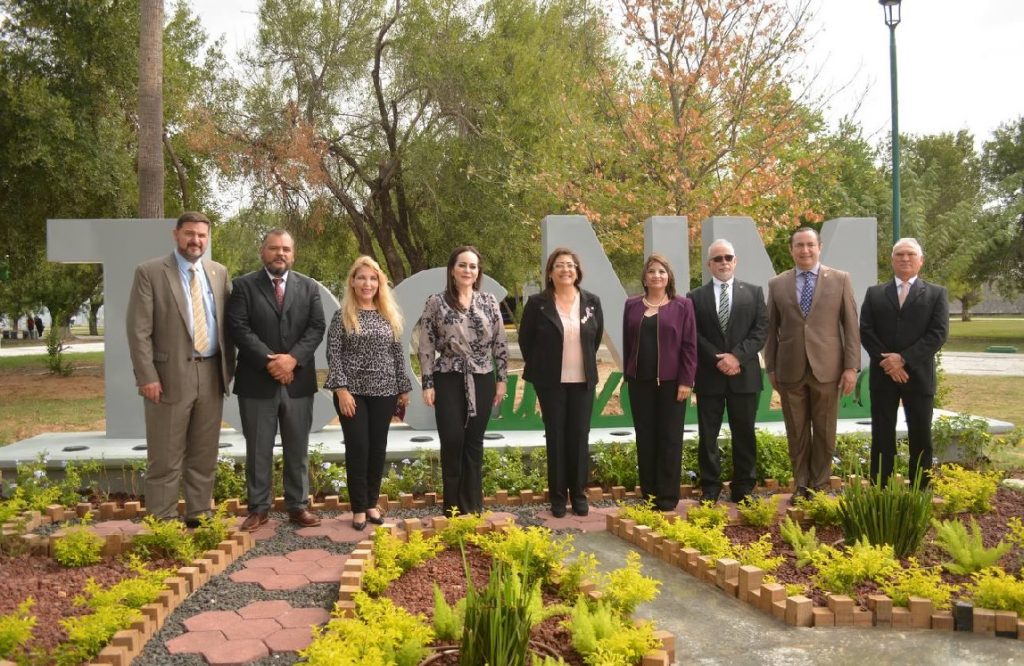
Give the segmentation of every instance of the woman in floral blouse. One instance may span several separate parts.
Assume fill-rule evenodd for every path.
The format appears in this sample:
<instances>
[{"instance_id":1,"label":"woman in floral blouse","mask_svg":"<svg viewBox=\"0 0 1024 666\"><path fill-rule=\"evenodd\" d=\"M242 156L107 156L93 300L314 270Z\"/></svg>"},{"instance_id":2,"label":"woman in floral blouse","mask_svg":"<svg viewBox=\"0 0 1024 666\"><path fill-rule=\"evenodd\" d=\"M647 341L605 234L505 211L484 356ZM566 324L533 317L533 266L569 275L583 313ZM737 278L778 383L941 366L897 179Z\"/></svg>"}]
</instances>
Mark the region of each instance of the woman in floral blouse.
<instances>
[{"instance_id":1,"label":"woman in floral blouse","mask_svg":"<svg viewBox=\"0 0 1024 666\"><path fill-rule=\"evenodd\" d=\"M474 246L460 246L451 253L447 268L447 284L444 292L428 297L420 320L419 349L424 403L434 408L440 443L444 513L449 514L456 508L459 514L478 513L482 510L482 478L483 439L492 406L496 406L505 398L508 354L506 337L498 302L494 295L479 291L483 272L481 255Z\"/></svg>"},{"instance_id":2,"label":"woman in floral blouse","mask_svg":"<svg viewBox=\"0 0 1024 666\"><path fill-rule=\"evenodd\" d=\"M336 312L329 328L327 353L329 372L324 387L333 390L335 407L339 415L346 445L345 462L354 529L363 530L368 522L383 525L383 517L377 505L384 465L389 426L397 405L406 406L412 384L405 370L405 361L400 342L403 318L392 296L386 275L371 257L362 256L356 259L349 270L341 308Z\"/></svg>"}]
</instances>

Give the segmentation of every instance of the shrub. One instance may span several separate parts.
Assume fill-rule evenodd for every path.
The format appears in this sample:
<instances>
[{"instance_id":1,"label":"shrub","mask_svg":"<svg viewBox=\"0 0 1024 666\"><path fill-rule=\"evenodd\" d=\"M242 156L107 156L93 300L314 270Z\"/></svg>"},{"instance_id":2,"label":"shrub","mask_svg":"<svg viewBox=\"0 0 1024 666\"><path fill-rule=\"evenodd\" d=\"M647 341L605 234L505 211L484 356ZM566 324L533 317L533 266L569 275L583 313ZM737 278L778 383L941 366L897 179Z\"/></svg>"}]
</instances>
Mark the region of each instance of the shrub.
<instances>
[{"instance_id":1,"label":"shrub","mask_svg":"<svg viewBox=\"0 0 1024 666\"><path fill-rule=\"evenodd\" d=\"M525 666L527 662L531 624L531 604L535 591L539 591L540 580L531 582L528 575L518 573L517 569L524 572L530 569L529 551L517 567L499 559L493 564L487 585L479 591L472 582L467 563L465 564L467 589L462 640L459 664L466 666L475 666L481 664L502 664L510 666Z\"/></svg>"},{"instance_id":2,"label":"shrub","mask_svg":"<svg viewBox=\"0 0 1024 666\"><path fill-rule=\"evenodd\" d=\"M907 557L918 549L930 525L932 496L930 492L919 490L915 484L909 487L902 484L891 483L884 487L877 485L863 486L859 483L848 484L843 492L840 513L840 522L847 545L865 539L873 545L887 544L892 546L897 557Z\"/></svg>"},{"instance_id":3,"label":"shrub","mask_svg":"<svg viewBox=\"0 0 1024 666\"><path fill-rule=\"evenodd\" d=\"M775 571L786 559L781 556L771 556L773 545L770 534L764 534L756 541L751 542L743 546L739 546L734 549L734 557L743 565L757 566L766 572Z\"/></svg>"},{"instance_id":4,"label":"shrub","mask_svg":"<svg viewBox=\"0 0 1024 666\"><path fill-rule=\"evenodd\" d=\"M678 520L671 523L667 523L661 531L666 537L678 542L683 546L697 549L701 554L715 559L732 556L732 544L724 532L724 525L708 526L698 523L693 523L689 521Z\"/></svg>"},{"instance_id":5,"label":"shrub","mask_svg":"<svg viewBox=\"0 0 1024 666\"><path fill-rule=\"evenodd\" d=\"M774 523L776 519L778 510L778 496L772 496L761 498L756 498L752 496L748 496L736 506L739 514L747 524L758 527L768 527Z\"/></svg>"},{"instance_id":6,"label":"shrub","mask_svg":"<svg viewBox=\"0 0 1024 666\"><path fill-rule=\"evenodd\" d=\"M89 566L99 563L102 558L102 551L105 543L104 539L90 530L88 526L88 513L83 525L66 527L64 536L55 542L53 546L53 558L62 566L67 568Z\"/></svg>"},{"instance_id":7,"label":"shrub","mask_svg":"<svg viewBox=\"0 0 1024 666\"><path fill-rule=\"evenodd\" d=\"M788 484L792 477L792 467L789 455L788 439L783 435L779 435L763 430L755 431L757 454L757 480L762 483L767 479L775 479L782 485Z\"/></svg>"},{"instance_id":8,"label":"shrub","mask_svg":"<svg viewBox=\"0 0 1024 666\"><path fill-rule=\"evenodd\" d=\"M434 604L433 627L437 640L452 642L460 639L463 633L465 610L465 597L459 600L454 607L448 604L439 586L435 583L433 584Z\"/></svg>"},{"instance_id":9,"label":"shrub","mask_svg":"<svg viewBox=\"0 0 1024 666\"><path fill-rule=\"evenodd\" d=\"M595 555L591 553L578 552L575 559L565 565L559 577L558 586L559 597L566 601L573 601L580 593L580 586L585 581L592 581L596 582L598 573L598 561Z\"/></svg>"},{"instance_id":10,"label":"shrub","mask_svg":"<svg viewBox=\"0 0 1024 666\"><path fill-rule=\"evenodd\" d=\"M471 514L461 515L455 514L448 520L447 524L438 535L443 543L450 547L455 547L465 542L470 535L476 533L477 528L485 524L485 520L484 516L477 514Z\"/></svg>"},{"instance_id":11,"label":"shrub","mask_svg":"<svg viewBox=\"0 0 1024 666\"><path fill-rule=\"evenodd\" d=\"M987 459L988 450L993 443L993 439L988 430L988 422L983 418L977 418L965 413L954 416L939 416L932 425L932 435L935 454L940 457L950 454L955 445L961 460L974 467Z\"/></svg>"},{"instance_id":12,"label":"shrub","mask_svg":"<svg viewBox=\"0 0 1024 666\"><path fill-rule=\"evenodd\" d=\"M841 501L840 497L834 497L825 492L811 491L809 495L798 500L796 506L804 511L805 515L816 525L822 526L840 525L841 517Z\"/></svg>"},{"instance_id":13,"label":"shrub","mask_svg":"<svg viewBox=\"0 0 1024 666\"><path fill-rule=\"evenodd\" d=\"M347 479L345 467L334 462L327 461L323 453L323 443L310 446L308 470L309 468L310 493L317 497L323 497L332 495L343 496L347 499Z\"/></svg>"},{"instance_id":14,"label":"shrub","mask_svg":"<svg viewBox=\"0 0 1024 666\"><path fill-rule=\"evenodd\" d=\"M800 525L787 516L780 526L780 533L783 539L793 547L796 558L796 565L801 568L810 563L814 555L821 547L816 538L816 528L812 526L805 532Z\"/></svg>"},{"instance_id":15,"label":"shrub","mask_svg":"<svg viewBox=\"0 0 1024 666\"><path fill-rule=\"evenodd\" d=\"M967 589L975 606L995 610L1015 611L1019 617L1024 615L1024 581L1007 574L1001 567L991 567L971 575L975 582Z\"/></svg>"},{"instance_id":16,"label":"shrub","mask_svg":"<svg viewBox=\"0 0 1024 666\"><path fill-rule=\"evenodd\" d=\"M390 584L408 570L435 556L443 547L438 536L425 538L422 531L413 531L408 536L408 540L403 542L385 529L377 529L374 534L374 566L365 572L362 581L363 588L372 595L378 595L384 592Z\"/></svg>"},{"instance_id":17,"label":"shrub","mask_svg":"<svg viewBox=\"0 0 1024 666\"><path fill-rule=\"evenodd\" d=\"M577 600L566 626L570 629L572 646L583 656L585 663L591 666L632 666L640 662L644 654L658 647L659 642L655 636L652 625L647 622L635 623L623 617L608 603L599 600L592 608L581 595Z\"/></svg>"},{"instance_id":18,"label":"shrub","mask_svg":"<svg viewBox=\"0 0 1024 666\"><path fill-rule=\"evenodd\" d=\"M602 589L604 601L623 616L630 616L640 604L652 600L658 595L661 581L643 575L640 554L635 551L629 551L627 555L626 565L607 574L606 581Z\"/></svg>"},{"instance_id":19,"label":"shrub","mask_svg":"<svg viewBox=\"0 0 1024 666\"><path fill-rule=\"evenodd\" d=\"M999 472L984 472L969 470L957 465L944 465L932 479L931 485L934 492L946 501L941 508L943 515L954 515L961 512L980 513L991 511L991 499L996 494L1001 475Z\"/></svg>"},{"instance_id":20,"label":"shrub","mask_svg":"<svg viewBox=\"0 0 1024 666\"><path fill-rule=\"evenodd\" d=\"M971 516L971 534L960 520L932 521L936 531L935 543L953 558L953 562L946 562L942 565L953 574L963 575L972 573L994 565L1011 549L1012 544L1002 541L991 549L984 546L981 530L976 520Z\"/></svg>"},{"instance_id":21,"label":"shrub","mask_svg":"<svg viewBox=\"0 0 1024 666\"><path fill-rule=\"evenodd\" d=\"M568 535L554 538L550 529L534 526L525 528L513 525L502 531L497 531L475 536L470 540L491 556L495 561L504 563L515 568L517 572L526 576L526 580L531 583L537 580L550 581L553 573L563 569L562 563L569 555L572 550L572 537ZM524 566L529 567L524 570L518 568Z\"/></svg>"},{"instance_id":22,"label":"shrub","mask_svg":"<svg viewBox=\"0 0 1024 666\"><path fill-rule=\"evenodd\" d=\"M103 649L116 632L126 628L142 616L137 609L115 604L101 606L90 614L62 619L60 623L67 632L68 642L60 646L54 654L57 664L76 664L89 661Z\"/></svg>"},{"instance_id":23,"label":"shrub","mask_svg":"<svg viewBox=\"0 0 1024 666\"><path fill-rule=\"evenodd\" d=\"M871 580L878 582L886 580L896 573L900 566L891 544L873 545L864 540L855 543L844 552L828 546L822 547L812 555L811 562L818 570L814 577L815 585L822 590L835 593L848 594L852 593L856 585Z\"/></svg>"},{"instance_id":24,"label":"shrub","mask_svg":"<svg viewBox=\"0 0 1024 666\"><path fill-rule=\"evenodd\" d=\"M691 507L686 514L686 521L699 525L707 527L723 526L728 523L728 508L723 505L717 505L709 503L704 503L700 505Z\"/></svg>"},{"instance_id":25,"label":"shrub","mask_svg":"<svg viewBox=\"0 0 1024 666\"><path fill-rule=\"evenodd\" d=\"M428 653L427 647L435 638L423 615L412 615L386 598L373 599L364 593L356 593L355 600L357 614L355 618L335 617L323 627L313 627L314 639L309 646L298 653L312 666L379 666L389 665L400 666L416 666Z\"/></svg>"},{"instance_id":26,"label":"shrub","mask_svg":"<svg viewBox=\"0 0 1024 666\"><path fill-rule=\"evenodd\" d=\"M33 598L29 597L19 604L16 610L0 617L0 659L13 659L15 651L30 640L32 632L37 620L31 613L31 609L35 602Z\"/></svg>"},{"instance_id":27,"label":"shrub","mask_svg":"<svg viewBox=\"0 0 1024 666\"><path fill-rule=\"evenodd\" d=\"M880 584L881 590L892 599L894 604L900 606L907 606L910 596L927 598L931 600L935 609L946 609L950 607L952 594L957 590L956 586L943 583L939 567L920 567L915 558L911 557L908 561L908 567L899 569L887 580Z\"/></svg>"},{"instance_id":28,"label":"shrub","mask_svg":"<svg viewBox=\"0 0 1024 666\"><path fill-rule=\"evenodd\" d=\"M633 504L629 504L619 503L620 508L619 517L623 519L634 520L639 525L647 526L656 531L663 532L664 528L668 525L668 521L662 513L654 507L652 499L647 500Z\"/></svg>"},{"instance_id":29,"label":"shrub","mask_svg":"<svg viewBox=\"0 0 1024 666\"><path fill-rule=\"evenodd\" d=\"M204 515L200 517L200 525L192 531L191 538L197 552L201 553L210 550L216 549L221 542L228 538L232 521L227 514L226 504L221 504L212 515Z\"/></svg>"},{"instance_id":30,"label":"shrub","mask_svg":"<svg viewBox=\"0 0 1024 666\"><path fill-rule=\"evenodd\" d=\"M613 442L609 443L600 441L591 446L591 457L594 468L594 480L605 488L610 488L616 486L622 486L629 490L635 489L639 482L635 442L623 443Z\"/></svg>"},{"instance_id":31,"label":"shrub","mask_svg":"<svg viewBox=\"0 0 1024 666\"><path fill-rule=\"evenodd\" d=\"M485 495L493 496L499 488L515 495L525 489L540 491L546 487L546 464L536 466L537 456L526 457L520 449L507 448L503 450L485 448L483 460L484 477L483 482L483 491Z\"/></svg>"},{"instance_id":32,"label":"shrub","mask_svg":"<svg viewBox=\"0 0 1024 666\"><path fill-rule=\"evenodd\" d=\"M162 521L152 516L146 516L143 521L149 533L139 533L134 538L132 543L134 552L144 559L150 560L159 559L169 559L181 562L188 562L194 559L197 553L195 545L182 524L176 520Z\"/></svg>"}]
</instances>

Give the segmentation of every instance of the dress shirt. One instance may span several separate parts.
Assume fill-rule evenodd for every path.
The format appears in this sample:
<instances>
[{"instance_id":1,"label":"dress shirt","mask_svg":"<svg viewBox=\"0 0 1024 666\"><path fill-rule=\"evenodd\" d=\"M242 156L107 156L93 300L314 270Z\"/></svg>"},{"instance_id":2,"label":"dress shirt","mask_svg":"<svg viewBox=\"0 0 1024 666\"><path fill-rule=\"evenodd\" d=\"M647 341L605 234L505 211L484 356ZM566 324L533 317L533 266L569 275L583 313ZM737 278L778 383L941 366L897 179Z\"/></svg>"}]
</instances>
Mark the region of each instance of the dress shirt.
<instances>
[{"instance_id":1,"label":"dress shirt","mask_svg":"<svg viewBox=\"0 0 1024 666\"><path fill-rule=\"evenodd\" d=\"M185 259L176 249L174 253L178 268L186 304L186 311L192 313L191 286L191 270L194 266L200 283L200 287L204 300L209 346L204 358L209 358L219 353L219 342L217 333L216 310L213 293L202 264L202 258L198 259L194 264ZM190 315L186 320L190 335L194 338L193 323Z\"/></svg>"},{"instance_id":2,"label":"dress shirt","mask_svg":"<svg viewBox=\"0 0 1024 666\"><path fill-rule=\"evenodd\" d=\"M799 305L801 298L802 291L804 283L807 278L803 269L795 268L797 273L796 288L796 296L797 304ZM815 279L815 290L820 268L820 263L817 263L813 268L808 271L814 275Z\"/></svg>"},{"instance_id":3,"label":"dress shirt","mask_svg":"<svg viewBox=\"0 0 1024 666\"><path fill-rule=\"evenodd\" d=\"M715 306L717 314L720 306L721 293L723 284L727 284L730 310L733 304L734 298L734 285L735 277L723 282L713 277Z\"/></svg>"}]
</instances>

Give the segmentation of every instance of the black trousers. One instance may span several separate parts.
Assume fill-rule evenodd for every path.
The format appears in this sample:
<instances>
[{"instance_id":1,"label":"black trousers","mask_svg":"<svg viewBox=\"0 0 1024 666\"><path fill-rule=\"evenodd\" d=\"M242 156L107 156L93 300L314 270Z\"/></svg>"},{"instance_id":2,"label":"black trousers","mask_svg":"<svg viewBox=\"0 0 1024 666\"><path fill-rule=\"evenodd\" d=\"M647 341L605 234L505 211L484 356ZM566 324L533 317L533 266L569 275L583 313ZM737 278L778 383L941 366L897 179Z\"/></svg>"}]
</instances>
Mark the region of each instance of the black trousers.
<instances>
[{"instance_id":1,"label":"black trousers","mask_svg":"<svg viewBox=\"0 0 1024 666\"><path fill-rule=\"evenodd\" d=\"M584 383L570 383L548 386L534 386L540 403L545 430L548 487L550 503L554 507L565 507L568 500L578 503L586 503L585 489L589 474L589 431L594 399L594 388Z\"/></svg>"},{"instance_id":2,"label":"black trousers","mask_svg":"<svg viewBox=\"0 0 1024 666\"><path fill-rule=\"evenodd\" d=\"M352 513L363 513L368 509L377 506L385 460L387 440L390 424L397 402L397 396L371 396L353 395L356 406L355 414L350 418L343 415L340 410L338 400L335 394L334 405L339 417L344 436L346 477Z\"/></svg>"},{"instance_id":3,"label":"black trousers","mask_svg":"<svg viewBox=\"0 0 1024 666\"><path fill-rule=\"evenodd\" d=\"M731 494L735 502L751 493L756 485L756 439L755 432L756 416L759 393L731 393L710 395L697 392L697 400L699 441L698 454L700 482L704 498L717 498L721 491L721 462L718 441L725 409L728 408L728 418L732 444L733 475L730 486Z\"/></svg>"},{"instance_id":4,"label":"black trousers","mask_svg":"<svg viewBox=\"0 0 1024 666\"><path fill-rule=\"evenodd\" d=\"M630 403L636 435L639 481L643 498L653 497L656 508L667 511L675 509L679 500L683 431L686 403L676 401L678 383L674 381L663 381L659 384L653 380L628 380L628 386Z\"/></svg>"},{"instance_id":5,"label":"black trousers","mask_svg":"<svg viewBox=\"0 0 1024 666\"><path fill-rule=\"evenodd\" d=\"M483 436L486 430L496 390L496 382L493 374L474 374L477 415L467 420L468 406L465 394L464 377L462 373L435 373L433 377L435 389L435 415L440 443L440 456L442 471L443 510L446 515L451 513L451 508L457 508L460 514L480 513L483 507L482 478Z\"/></svg>"},{"instance_id":6,"label":"black trousers","mask_svg":"<svg viewBox=\"0 0 1024 666\"><path fill-rule=\"evenodd\" d=\"M896 449L896 425L898 404L902 401L908 430L909 448L909 479L914 480L917 470L921 469L921 488L929 485L933 456L933 449L931 431L934 397L897 384L890 388L871 390L871 432L872 438L870 472L872 482L877 481L881 472L881 482L884 486L893 472Z\"/></svg>"}]
</instances>

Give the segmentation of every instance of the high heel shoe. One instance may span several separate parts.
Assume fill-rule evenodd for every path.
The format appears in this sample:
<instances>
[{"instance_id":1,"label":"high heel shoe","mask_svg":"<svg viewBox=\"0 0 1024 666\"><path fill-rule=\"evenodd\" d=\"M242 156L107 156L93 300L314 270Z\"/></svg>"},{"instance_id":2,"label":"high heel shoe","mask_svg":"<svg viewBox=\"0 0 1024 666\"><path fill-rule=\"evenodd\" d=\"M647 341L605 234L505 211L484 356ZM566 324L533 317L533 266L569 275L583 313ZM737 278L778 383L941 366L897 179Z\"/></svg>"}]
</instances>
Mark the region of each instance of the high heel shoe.
<instances>
[{"instance_id":1,"label":"high heel shoe","mask_svg":"<svg viewBox=\"0 0 1024 666\"><path fill-rule=\"evenodd\" d=\"M365 530L367 523L366 517L361 521L356 521L353 516L352 526L354 530L361 531Z\"/></svg>"},{"instance_id":2,"label":"high heel shoe","mask_svg":"<svg viewBox=\"0 0 1024 666\"><path fill-rule=\"evenodd\" d=\"M371 515L367 512L366 519L367 521L376 525L383 525L384 523L383 513L380 508L376 508L379 515L375 517Z\"/></svg>"}]
</instances>

